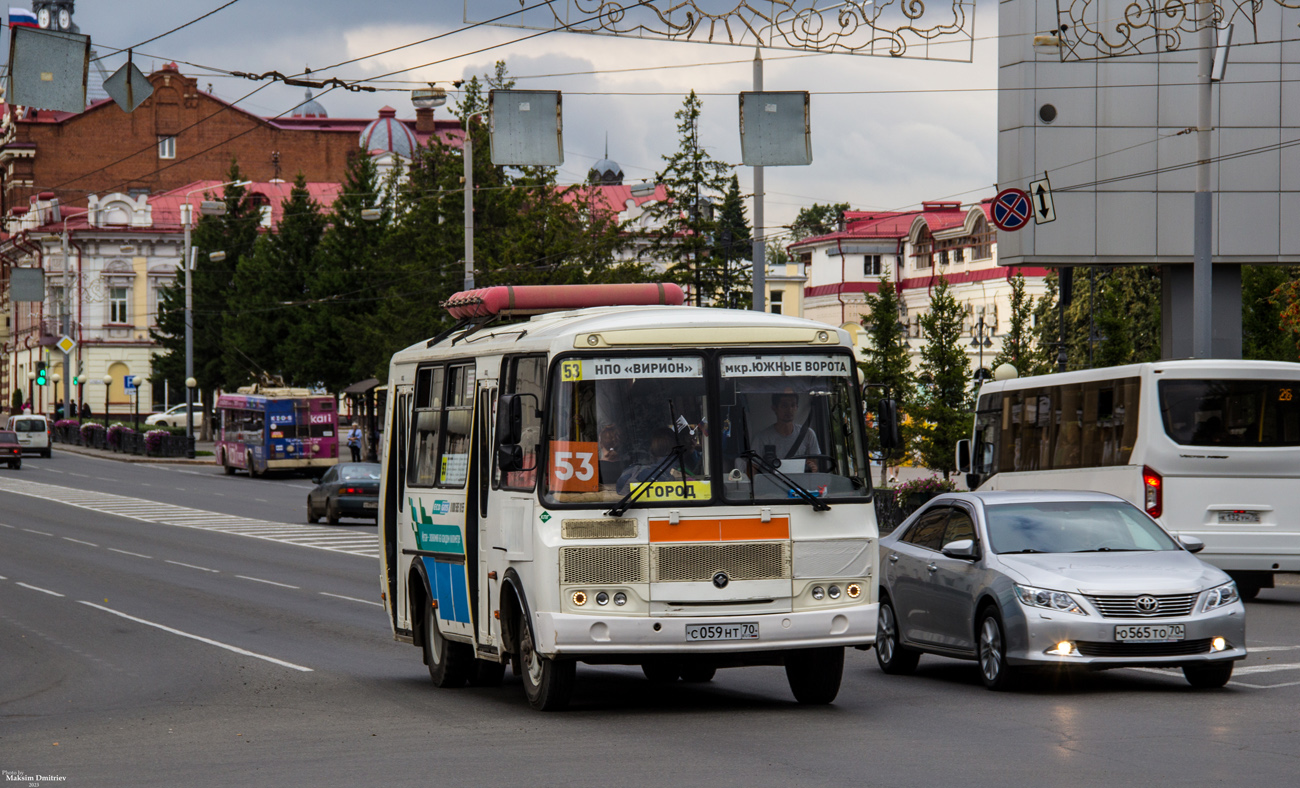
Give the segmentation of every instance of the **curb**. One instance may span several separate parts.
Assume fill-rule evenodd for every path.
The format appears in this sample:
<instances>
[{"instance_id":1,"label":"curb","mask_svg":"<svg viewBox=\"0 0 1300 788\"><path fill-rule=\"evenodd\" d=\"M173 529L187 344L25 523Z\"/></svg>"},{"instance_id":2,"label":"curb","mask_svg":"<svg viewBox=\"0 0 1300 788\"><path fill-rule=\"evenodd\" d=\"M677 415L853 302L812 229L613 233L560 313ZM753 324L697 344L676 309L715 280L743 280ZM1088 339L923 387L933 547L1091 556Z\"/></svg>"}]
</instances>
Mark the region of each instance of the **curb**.
<instances>
[{"instance_id":1,"label":"curb","mask_svg":"<svg viewBox=\"0 0 1300 788\"><path fill-rule=\"evenodd\" d=\"M132 455L80 446L58 443L51 443L51 450L86 456L90 456L127 463L148 464L215 465L215 457L207 457L191 459L183 457L176 458L160 457L148 457Z\"/></svg>"}]
</instances>

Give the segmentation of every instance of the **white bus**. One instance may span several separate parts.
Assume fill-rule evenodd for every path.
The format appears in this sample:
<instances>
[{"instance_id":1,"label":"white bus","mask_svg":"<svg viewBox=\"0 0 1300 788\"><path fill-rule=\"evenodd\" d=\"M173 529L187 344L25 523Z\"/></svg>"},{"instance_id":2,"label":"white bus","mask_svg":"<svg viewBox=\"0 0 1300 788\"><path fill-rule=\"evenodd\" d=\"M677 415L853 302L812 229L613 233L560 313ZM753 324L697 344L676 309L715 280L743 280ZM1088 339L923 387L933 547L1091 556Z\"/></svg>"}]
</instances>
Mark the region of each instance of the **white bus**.
<instances>
[{"instance_id":1,"label":"white bus","mask_svg":"<svg viewBox=\"0 0 1300 788\"><path fill-rule=\"evenodd\" d=\"M972 489L1049 489L1094 490L1116 494L1142 507L1170 532L1198 536L1206 545L1200 556L1231 574L1247 600L1273 585L1274 572L1300 572L1300 368L1296 363L1230 360L1174 360L990 382L979 391L973 441L959 443L957 462Z\"/></svg>"},{"instance_id":2,"label":"white bus","mask_svg":"<svg viewBox=\"0 0 1300 788\"><path fill-rule=\"evenodd\" d=\"M847 332L808 320L762 313L681 306L680 287L653 284L491 288L459 294L445 304L462 323L448 333L398 352L391 361L380 519L385 606L397 640L420 646L434 685L499 684L507 662L520 677L531 706L543 710L564 708L574 687L575 663L640 665L650 681L709 681L720 667L783 664L793 694L803 703L831 703L838 691L846 646L869 647L876 637L876 529L855 363ZM524 323L502 317L532 314Z\"/></svg>"}]
</instances>

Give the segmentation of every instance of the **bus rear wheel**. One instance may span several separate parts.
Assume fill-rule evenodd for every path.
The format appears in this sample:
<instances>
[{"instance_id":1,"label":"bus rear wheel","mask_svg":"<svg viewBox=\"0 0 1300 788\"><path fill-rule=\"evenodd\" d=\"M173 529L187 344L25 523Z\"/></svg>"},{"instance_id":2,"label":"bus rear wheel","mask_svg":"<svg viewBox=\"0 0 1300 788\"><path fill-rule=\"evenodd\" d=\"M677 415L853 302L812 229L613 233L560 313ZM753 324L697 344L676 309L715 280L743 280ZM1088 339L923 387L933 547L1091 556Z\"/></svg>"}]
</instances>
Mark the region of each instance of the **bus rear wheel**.
<instances>
[{"instance_id":1,"label":"bus rear wheel","mask_svg":"<svg viewBox=\"0 0 1300 788\"><path fill-rule=\"evenodd\" d=\"M442 637L438 629L436 618L433 614L432 604L425 604L424 608L422 642L424 656L433 684L440 688L459 688L466 684L474 667L474 657L469 647L464 644L451 642Z\"/></svg>"},{"instance_id":2,"label":"bus rear wheel","mask_svg":"<svg viewBox=\"0 0 1300 788\"><path fill-rule=\"evenodd\" d=\"M547 658L536 652L530 626L525 622L521 622L519 642L523 686L529 703L534 709L541 711L561 711L569 704L575 680L576 664L571 661L559 661Z\"/></svg>"},{"instance_id":3,"label":"bus rear wheel","mask_svg":"<svg viewBox=\"0 0 1300 788\"><path fill-rule=\"evenodd\" d=\"M252 451L246 454L246 467L250 477L258 477L260 474L257 468Z\"/></svg>"},{"instance_id":4,"label":"bus rear wheel","mask_svg":"<svg viewBox=\"0 0 1300 788\"><path fill-rule=\"evenodd\" d=\"M785 668L789 685L797 701L806 705L824 705L833 702L837 695L841 684L844 660L844 647L833 647L798 650L787 655L785 659Z\"/></svg>"}]
</instances>

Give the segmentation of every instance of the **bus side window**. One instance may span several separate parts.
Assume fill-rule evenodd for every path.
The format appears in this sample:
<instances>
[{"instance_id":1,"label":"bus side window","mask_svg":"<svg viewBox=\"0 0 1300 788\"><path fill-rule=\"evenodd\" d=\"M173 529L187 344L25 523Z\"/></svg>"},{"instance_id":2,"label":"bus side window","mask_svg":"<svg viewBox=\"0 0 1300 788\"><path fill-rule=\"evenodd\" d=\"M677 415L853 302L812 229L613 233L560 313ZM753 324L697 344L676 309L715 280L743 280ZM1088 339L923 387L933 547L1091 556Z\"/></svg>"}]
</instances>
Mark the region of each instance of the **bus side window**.
<instances>
[{"instance_id":1,"label":"bus side window","mask_svg":"<svg viewBox=\"0 0 1300 788\"><path fill-rule=\"evenodd\" d=\"M407 484L416 487L432 487L437 479L437 454L439 434L441 430L444 368L438 367L422 369L417 372L415 410L412 424L409 451Z\"/></svg>"},{"instance_id":2,"label":"bus side window","mask_svg":"<svg viewBox=\"0 0 1300 788\"><path fill-rule=\"evenodd\" d=\"M523 470L502 474L495 464L495 446L493 452L494 486L506 489L531 491L535 486L542 427L541 418L537 412L542 406L546 375L546 358L542 356L528 356L509 359L507 363L508 374L503 374L500 394L528 394L532 396L522 398L522 434L520 443L523 453Z\"/></svg>"}]
</instances>

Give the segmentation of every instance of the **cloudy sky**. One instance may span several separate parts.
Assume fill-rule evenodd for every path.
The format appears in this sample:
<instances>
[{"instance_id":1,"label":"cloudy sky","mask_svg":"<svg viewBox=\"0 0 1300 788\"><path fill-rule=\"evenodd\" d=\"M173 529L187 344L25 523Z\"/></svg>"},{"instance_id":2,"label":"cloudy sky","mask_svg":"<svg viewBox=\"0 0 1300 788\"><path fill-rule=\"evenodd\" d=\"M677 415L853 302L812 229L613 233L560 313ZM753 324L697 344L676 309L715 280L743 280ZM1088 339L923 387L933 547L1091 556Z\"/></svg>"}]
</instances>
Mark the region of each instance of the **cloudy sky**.
<instances>
[{"instance_id":1,"label":"cloudy sky","mask_svg":"<svg viewBox=\"0 0 1300 788\"><path fill-rule=\"evenodd\" d=\"M421 80L449 81L487 72L496 59L505 59L520 88L564 91L564 163L560 180L578 181L604 152L605 144L630 181L651 177L678 143L673 114L694 88L705 101L699 140L716 159L739 163L738 92L752 89L752 48L604 37L557 32L514 43L533 31L493 26L466 29L464 0L242 0L187 28L138 48L135 61L144 69L175 59L222 98L234 102L262 85L209 70L296 73L308 66L315 70L437 35L439 40L371 57L320 74L355 81L442 60L374 83L393 92L357 93L334 90L319 98L332 117L375 117L379 107L390 103L404 117L414 117L407 92ZM806 90L812 93L813 162L810 166L767 168L769 234L775 234L805 205L846 201L858 209L905 208L929 199L976 200L993 194L996 175L996 6L986 1L977 12L972 62L931 62L915 59L765 51L765 87L769 90ZM221 6L225 0L78 0L74 19L100 52L135 45ZM264 116L282 113L301 100L303 89L272 85L237 103ZM477 0L472 14L477 18L518 8L517 0ZM104 60L110 73L125 61L124 53ZM749 168L738 167L743 191L750 188Z\"/></svg>"}]
</instances>

